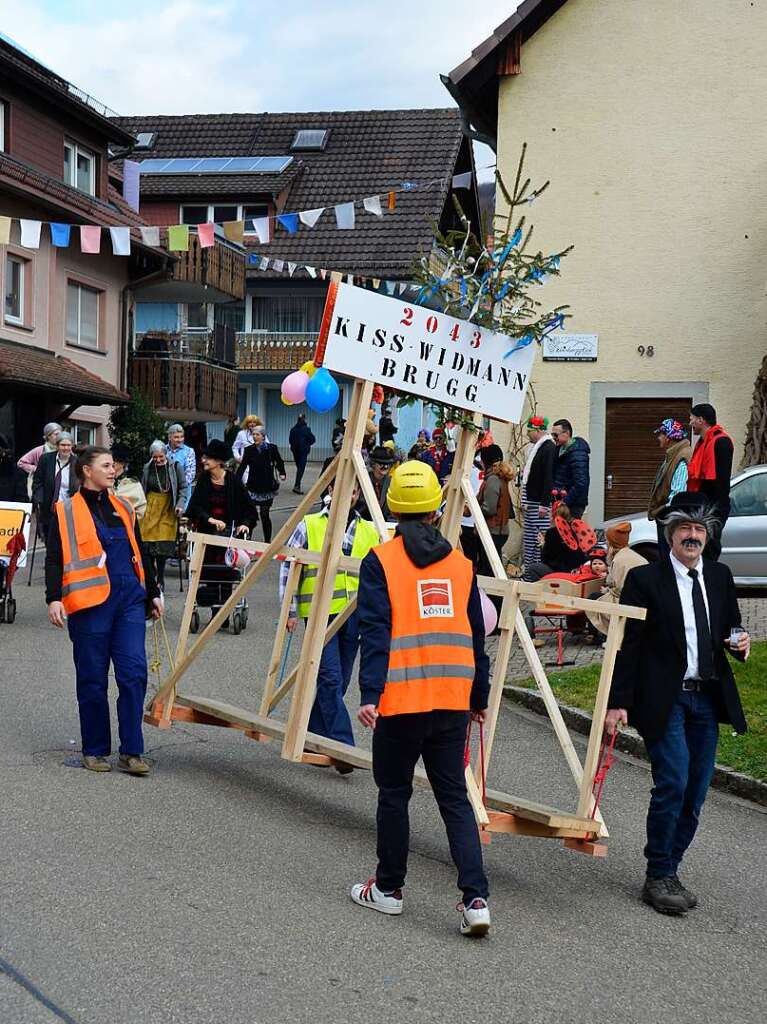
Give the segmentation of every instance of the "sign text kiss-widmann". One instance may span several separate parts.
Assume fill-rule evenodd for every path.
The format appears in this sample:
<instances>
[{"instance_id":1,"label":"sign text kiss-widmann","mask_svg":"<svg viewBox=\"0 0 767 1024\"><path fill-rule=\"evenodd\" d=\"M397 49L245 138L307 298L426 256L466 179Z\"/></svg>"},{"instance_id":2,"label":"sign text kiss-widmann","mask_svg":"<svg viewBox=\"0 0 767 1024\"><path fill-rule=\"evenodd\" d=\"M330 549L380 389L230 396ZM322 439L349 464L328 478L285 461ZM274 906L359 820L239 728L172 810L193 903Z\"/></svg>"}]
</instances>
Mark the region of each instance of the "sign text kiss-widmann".
<instances>
[{"instance_id":1,"label":"sign text kiss-widmann","mask_svg":"<svg viewBox=\"0 0 767 1024\"><path fill-rule=\"evenodd\" d=\"M374 381L394 389L467 410L479 412L500 420L518 422L521 417L535 350L532 345L506 356L515 343L510 338L433 310L343 283L328 297L333 307L324 314L329 327L323 366L346 375Z\"/></svg>"}]
</instances>

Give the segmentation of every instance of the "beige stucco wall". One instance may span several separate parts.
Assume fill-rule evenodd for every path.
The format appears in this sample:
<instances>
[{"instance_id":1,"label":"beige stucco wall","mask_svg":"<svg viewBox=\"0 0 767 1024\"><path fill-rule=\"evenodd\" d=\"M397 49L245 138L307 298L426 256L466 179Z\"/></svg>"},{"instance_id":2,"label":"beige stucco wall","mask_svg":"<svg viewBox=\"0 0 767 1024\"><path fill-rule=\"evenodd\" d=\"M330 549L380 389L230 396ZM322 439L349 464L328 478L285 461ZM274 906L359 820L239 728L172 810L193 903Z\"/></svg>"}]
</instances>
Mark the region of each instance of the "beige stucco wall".
<instances>
[{"instance_id":1,"label":"beige stucco wall","mask_svg":"<svg viewBox=\"0 0 767 1024\"><path fill-rule=\"evenodd\" d=\"M120 348L121 292L128 279L128 259L112 256L109 231L102 231L101 251L98 255L80 252L78 228L72 227L70 247L58 250L51 245L49 227L43 224L40 247L36 250L24 249L19 244L20 232L18 221L13 221L10 246L0 245L0 284L5 292L6 252L10 251L28 261L27 283L32 279L33 287L27 303L28 315L23 326L0 321L0 337L27 345L39 346L65 356L115 386L120 386ZM98 352L65 342L65 327L67 283L71 278L100 291L100 340ZM71 419L96 425L98 442L108 441L105 425L112 410L109 406L79 406ZM4 209L9 215L46 219L46 211L33 209L28 204L6 198Z\"/></svg>"},{"instance_id":2,"label":"beige stucco wall","mask_svg":"<svg viewBox=\"0 0 767 1024\"><path fill-rule=\"evenodd\" d=\"M603 440L597 435L610 382L622 383L616 394L651 394L655 382L690 382L689 393L700 400L705 389L739 448L744 434L755 375L767 348L767 132L765 128L767 5L703 0L570 0L522 48L522 75L500 79L498 164L510 185L523 141L529 144L527 170L535 185L551 178L550 190L529 209L536 246L550 252L574 242L576 249L562 264L562 276L540 291L547 306L568 302L574 309L565 331L600 335L597 363L544 364L539 353L533 374L540 412L568 417L594 447L592 498L600 496L603 474ZM638 355L637 346L654 346L654 358ZM602 514L592 501L592 518Z\"/></svg>"}]
</instances>

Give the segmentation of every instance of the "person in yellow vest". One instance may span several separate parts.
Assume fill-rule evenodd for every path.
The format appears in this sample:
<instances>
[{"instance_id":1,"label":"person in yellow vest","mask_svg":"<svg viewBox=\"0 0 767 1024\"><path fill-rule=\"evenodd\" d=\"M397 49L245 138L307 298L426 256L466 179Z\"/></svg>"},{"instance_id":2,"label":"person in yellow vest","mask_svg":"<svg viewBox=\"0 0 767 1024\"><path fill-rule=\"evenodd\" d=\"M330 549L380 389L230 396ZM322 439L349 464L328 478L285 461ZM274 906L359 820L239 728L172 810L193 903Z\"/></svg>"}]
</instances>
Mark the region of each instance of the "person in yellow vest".
<instances>
[{"instance_id":1,"label":"person in yellow vest","mask_svg":"<svg viewBox=\"0 0 767 1024\"><path fill-rule=\"evenodd\" d=\"M370 881L352 886L351 897L359 905L390 915L401 914L409 844L408 808L416 763L421 756L444 822L463 900L459 905L461 934L480 937L489 931L488 884L484 871L478 828L466 793L464 754L470 715L483 722L489 694L489 661L484 649L485 628L480 598L471 562L449 544L434 526L435 514L442 501L442 489L432 468L419 461L406 461L393 473L388 493L388 507L399 521L395 538L374 548L361 564L358 600L361 645L359 721L373 730L373 775L378 788L377 830L378 867Z\"/></svg>"},{"instance_id":2,"label":"person in yellow vest","mask_svg":"<svg viewBox=\"0 0 767 1024\"><path fill-rule=\"evenodd\" d=\"M162 614L162 598L149 561L144 552L135 511L128 500L110 493L115 474L112 454L105 447L89 446L81 453L76 467L80 488L73 495L57 502L46 548L46 599L50 623L61 629L66 622L73 646L84 768L98 772L110 771L111 736L108 696L108 674L111 661L118 689L117 707L120 741L118 768L133 775L146 775L150 769L143 756L142 716L147 683L147 663L145 647L145 620L149 614L156 619Z\"/></svg>"},{"instance_id":3,"label":"person in yellow vest","mask_svg":"<svg viewBox=\"0 0 767 1024\"><path fill-rule=\"evenodd\" d=\"M324 647L318 672L316 696L308 724L309 731L350 745L354 744L351 722L344 700L359 647L359 632L357 614L353 613ZM380 541L379 534L371 522L361 518L355 508L360 494L356 485L352 495L352 507L342 546L343 554L362 559ZM287 542L289 547L296 547L318 552L322 550L327 528L332 490L330 486L322 511L305 516ZM318 580L318 566L303 566L299 587L288 618L287 627L292 633L301 617L305 622L309 615L313 596ZM330 609L331 619L341 612L358 590L358 576L349 572L340 572L336 575ZM289 562L283 562L280 576L280 598L283 598L289 570ZM345 767L338 769L343 775L352 769Z\"/></svg>"}]
</instances>

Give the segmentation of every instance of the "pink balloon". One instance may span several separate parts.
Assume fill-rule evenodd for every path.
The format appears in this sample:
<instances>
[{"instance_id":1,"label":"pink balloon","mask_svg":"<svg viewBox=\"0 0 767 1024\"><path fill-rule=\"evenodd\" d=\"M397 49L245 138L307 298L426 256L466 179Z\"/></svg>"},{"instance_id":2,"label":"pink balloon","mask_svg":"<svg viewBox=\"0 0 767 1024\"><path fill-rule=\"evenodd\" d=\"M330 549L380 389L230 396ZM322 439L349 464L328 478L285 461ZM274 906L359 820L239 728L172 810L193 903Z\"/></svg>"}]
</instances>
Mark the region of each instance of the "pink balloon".
<instances>
[{"instance_id":1,"label":"pink balloon","mask_svg":"<svg viewBox=\"0 0 767 1024\"><path fill-rule=\"evenodd\" d=\"M485 630L485 635L489 636L497 626L498 618L498 614L494 605L486 593L479 587L480 597L483 615Z\"/></svg>"},{"instance_id":2,"label":"pink balloon","mask_svg":"<svg viewBox=\"0 0 767 1024\"><path fill-rule=\"evenodd\" d=\"M281 394L287 401L293 404L298 404L304 401L307 384L309 383L309 376L305 371L298 370L288 375L283 381L281 387Z\"/></svg>"}]
</instances>

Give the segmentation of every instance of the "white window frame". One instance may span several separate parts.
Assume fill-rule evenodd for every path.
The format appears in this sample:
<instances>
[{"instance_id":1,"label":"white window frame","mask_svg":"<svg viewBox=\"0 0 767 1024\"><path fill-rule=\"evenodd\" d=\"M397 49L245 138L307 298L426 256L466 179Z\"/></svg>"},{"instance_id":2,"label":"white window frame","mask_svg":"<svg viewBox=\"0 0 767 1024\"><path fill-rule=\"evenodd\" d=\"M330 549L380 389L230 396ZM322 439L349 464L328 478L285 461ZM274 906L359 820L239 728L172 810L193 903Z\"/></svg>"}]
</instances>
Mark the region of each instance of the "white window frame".
<instances>
[{"instance_id":1,"label":"white window frame","mask_svg":"<svg viewBox=\"0 0 767 1024\"><path fill-rule=\"evenodd\" d=\"M228 204L224 202L207 203L203 202L191 202L180 204L179 209L179 223L184 223L184 209L189 206L196 207L207 206L207 222L213 222L213 211L216 206L222 206L227 205L236 206L237 212L236 220L245 220L243 212L245 207L261 205L265 207L268 215L269 204L265 202L261 203L252 202L242 203L232 203ZM244 238L256 238L258 237L256 232L244 230ZM271 241L271 221L269 221L269 236L268 241Z\"/></svg>"},{"instance_id":2,"label":"white window frame","mask_svg":"<svg viewBox=\"0 0 767 1024\"><path fill-rule=\"evenodd\" d=\"M10 253L6 255L4 301L3 310L5 323L18 326L23 326L24 322L25 304L25 281L26 261L20 257ZM10 314L5 311L5 300L7 296L9 267L12 262L19 266L19 315L17 316Z\"/></svg>"},{"instance_id":3,"label":"white window frame","mask_svg":"<svg viewBox=\"0 0 767 1024\"><path fill-rule=\"evenodd\" d=\"M77 329L78 339L69 338L67 329L68 309L65 308L64 330L65 340L67 344L91 351L101 351L101 319L102 309L101 304L103 291L72 278L67 279L66 300L68 307L69 286L78 288ZM94 293L96 297L96 344L83 343L80 339L82 334L82 294L84 290Z\"/></svg>"},{"instance_id":4,"label":"white window frame","mask_svg":"<svg viewBox=\"0 0 767 1024\"><path fill-rule=\"evenodd\" d=\"M78 420L69 420L64 425L65 429L73 435L75 444L94 445L96 442L96 436L98 428L98 424L86 421ZM80 432L87 432L87 440L82 440L80 436Z\"/></svg>"},{"instance_id":5,"label":"white window frame","mask_svg":"<svg viewBox=\"0 0 767 1024\"><path fill-rule=\"evenodd\" d=\"M91 150L70 139L65 138L64 143L65 154L67 149L71 151L70 168L70 178L73 180L65 180L65 184L94 196L96 195L96 154ZM90 161L90 177L88 190L79 189L77 182L77 164L79 155L85 157ZM66 161L64 167L66 174Z\"/></svg>"}]
</instances>

